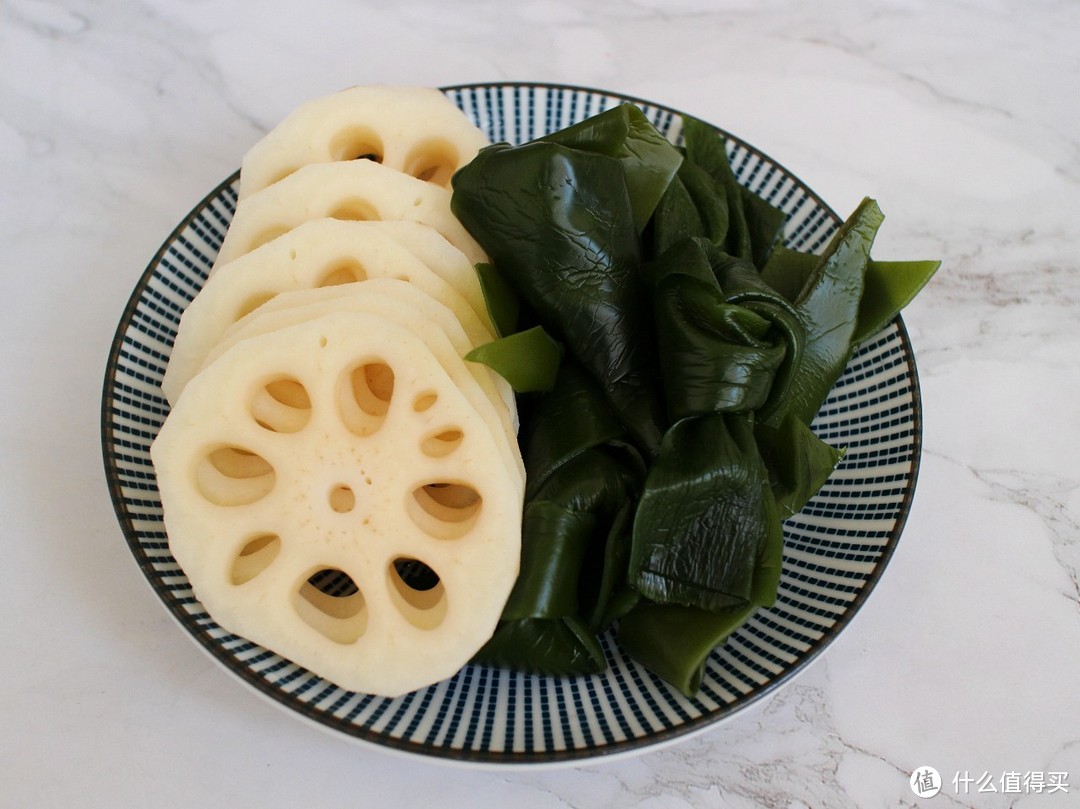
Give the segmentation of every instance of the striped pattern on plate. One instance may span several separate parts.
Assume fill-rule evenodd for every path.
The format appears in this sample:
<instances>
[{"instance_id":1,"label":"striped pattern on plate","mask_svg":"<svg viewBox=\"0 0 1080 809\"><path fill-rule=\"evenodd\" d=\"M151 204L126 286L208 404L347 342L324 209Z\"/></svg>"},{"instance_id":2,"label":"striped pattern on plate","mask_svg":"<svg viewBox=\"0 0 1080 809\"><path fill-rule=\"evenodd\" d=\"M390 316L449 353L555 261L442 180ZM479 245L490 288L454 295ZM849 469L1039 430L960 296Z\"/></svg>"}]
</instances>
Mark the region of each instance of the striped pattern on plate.
<instances>
[{"instance_id":1,"label":"striped pattern on plate","mask_svg":"<svg viewBox=\"0 0 1080 809\"><path fill-rule=\"evenodd\" d=\"M709 658L700 695L689 700L624 656L611 636L602 639L611 667L602 674L574 679L548 678L470 665L450 679L394 700L344 691L271 652L220 629L203 610L169 552L148 448L168 411L159 388L181 313L204 283L235 208L238 177L234 174L200 202L169 236L136 285L116 331L104 382L101 422L104 463L118 519L141 570L173 616L220 663L255 689L298 715L357 740L441 759L497 764L555 763L636 751L708 727L789 679L836 637L869 594L898 542L914 490L920 452L921 416L917 375L911 346L900 318L858 350L813 425L825 440L848 448L844 461L821 492L785 526L784 567L777 604L756 614ZM526 84L492 84L447 88L447 95L496 141L520 142L566 126L625 100L637 104L666 136L678 142L681 113L657 104L583 88ZM789 172L738 138L727 135L733 166L741 182L788 213L786 244L805 251L821 251L840 221L834 212Z\"/></svg>"}]
</instances>

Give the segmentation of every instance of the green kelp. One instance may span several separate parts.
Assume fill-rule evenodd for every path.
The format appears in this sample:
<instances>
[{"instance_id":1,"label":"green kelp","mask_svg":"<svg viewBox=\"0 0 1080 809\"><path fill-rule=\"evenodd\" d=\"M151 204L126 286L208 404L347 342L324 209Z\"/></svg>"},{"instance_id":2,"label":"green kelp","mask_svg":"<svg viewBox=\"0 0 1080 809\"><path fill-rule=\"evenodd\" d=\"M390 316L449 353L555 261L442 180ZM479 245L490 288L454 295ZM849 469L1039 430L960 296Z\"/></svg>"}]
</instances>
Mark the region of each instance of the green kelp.
<instances>
[{"instance_id":1,"label":"green kelp","mask_svg":"<svg viewBox=\"0 0 1080 809\"><path fill-rule=\"evenodd\" d=\"M938 262L876 262L869 253L883 218L875 200L864 199L818 256L782 247L784 214L737 183L721 132L690 117L682 120L683 146L669 144L634 105L622 104L568 129L520 146L494 143L453 176L452 210L492 259L480 272L504 337L541 327L546 339L520 340L520 357L502 348L491 363L519 377L520 440L527 473L521 573L497 631L477 659L524 670L564 675L596 672L606 665L597 636L613 627L624 650L688 695L697 691L707 655L756 610L776 599L783 557L782 521L800 510L825 482L844 454L813 435L811 421L859 342L884 327L937 270Z\"/></svg>"}]
</instances>

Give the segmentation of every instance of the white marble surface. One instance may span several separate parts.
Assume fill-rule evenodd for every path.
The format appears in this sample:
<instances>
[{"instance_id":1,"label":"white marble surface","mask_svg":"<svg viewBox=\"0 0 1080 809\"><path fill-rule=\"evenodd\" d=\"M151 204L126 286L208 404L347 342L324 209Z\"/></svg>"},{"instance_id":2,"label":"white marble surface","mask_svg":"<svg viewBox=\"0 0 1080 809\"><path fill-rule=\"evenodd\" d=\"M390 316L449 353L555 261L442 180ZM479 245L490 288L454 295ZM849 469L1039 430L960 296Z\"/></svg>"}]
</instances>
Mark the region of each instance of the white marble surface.
<instances>
[{"instance_id":1,"label":"white marble surface","mask_svg":"<svg viewBox=\"0 0 1080 809\"><path fill-rule=\"evenodd\" d=\"M916 766L934 765L946 779L935 805L1034 809L1080 805L1080 362L1080 58L1077 2L863 0L831 3L637 0L359 2L250 3L3 0L0 4L0 233L2 277L0 435L0 804L14 807L161 806L880 807L918 805L907 779ZM792 169L841 212L874 194L889 216L875 252L880 258L941 257L944 268L905 315L920 369L925 413L924 455L918 493L903 539L879 587L840 638L794 682L724 723L677 745L629 759L555 770L451 772L444 766L359 747L313 729L256 698L208 661L168 618L132 561L108 500L99 447L98 404L108 346L127 297L157 246L192 205L231 171L258 135L298 102L349 84L383 82L438 85L480 80L536 80L597 86L667 103L730 129ZM1000 778L1011 772L1068 772L1069 792L1002 794ZM994 795L950 783L963 773L994 778Z\"/></svg>"}]
</instances>

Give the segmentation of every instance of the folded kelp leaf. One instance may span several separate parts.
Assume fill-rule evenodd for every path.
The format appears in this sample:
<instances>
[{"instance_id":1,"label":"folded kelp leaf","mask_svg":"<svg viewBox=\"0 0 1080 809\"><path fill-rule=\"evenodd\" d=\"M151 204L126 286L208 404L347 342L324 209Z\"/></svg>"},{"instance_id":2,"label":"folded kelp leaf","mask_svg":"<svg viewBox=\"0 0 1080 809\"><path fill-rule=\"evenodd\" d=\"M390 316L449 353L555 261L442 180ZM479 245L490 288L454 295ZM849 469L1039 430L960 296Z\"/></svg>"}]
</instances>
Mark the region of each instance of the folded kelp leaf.
<instances>
[{"instance_id":1,"label":"folded kelp leaf","mask_svg":"<svg viewBox=\"0 0 1080 809\"><path fill-rule=\"evenodd\" d=\"M652 288L655 330L669 423L688 416L719 412L746 412L781 406L802 350L802 329L791 304L764 284L752 264L721 252L701 238L690 238L676 243L644 268L643 273Z\"/></svg>"},{"instance_id":2,"label":"folded kelp leaf","mask_svg":"<svg viewBox=\"0 0 1080 809\"><path fill-rule=\"evenodd\" d=\"M755 439L770 475L770 480L780 519L785 519L799 512L814 495L820 490L845 454L845 450L832 447L817 437L805 423L788 413L777 428L762 424L755 427Z\"/></svg>"},{"instance_id":3,"label":"folded kelp leaf","mask_svg":"<svg viewBox=\"0 0 1080 809\"><path fill-rule=\"evenodd\" d=\"M503 613L505 618L548 617L578 614L597 632L610 622L611 601L625 586L625 572L630 540L630 520L640 484L619 460L599 447L578 455L558 470L526 507L522 560L524 569Z\"/></svg>"},{"instance_id":4,"label":"folded kelp leaf","mask_svg":"<svg viewBox=\"0 0 1080 809\"><path fill-rule=\"evenodd\" d=\"M767 400L758 409L754 417L760 422L768 420L772 414L784 408L793 391L792 384L802 361L807 333L799 314L790 302L763 280L755 265L744 259L732 256L713 248L709 255L711 267L728 303L745 307L768 321L772 328L771 339L781 341L785 347L785 354L775 374Z\"/></svg>"},{"instance_id":5,"label":"folded kelp leaf","mask_svg":"<svg viewBox=\"0 0 1080 809\"><path fill-rule=\"evenodd\" d=\"M865 285L865 276L872 244L884 217L875 201L866 197L841 226L817 262L794 304L805 334L803 355L791 382L791 395L785 406L774 411L767 420L770 425L777 426L788 412L807 424L813 419L847 363L854 349L853 339Z\"/></svg>"},{"instance_id":6,"label":"folded kelp leaf","mask_svg":"<svg viewBox=\"0 0 1080 809\"><path fill-rule=\"evenodd\" d=\"M726 196L720 192L712 178L704 169L688 160L684 160L658 204L644 234L646 255L652 257L660 255L687 238L703 239L722 248L728 233L731 213Z\"/></svg>"},{"instance_id":7,"label":"folded kelp leaf","mask_svg":"<svg viewBox=\"0 0 1080 809\"><path fill-rule=\"evenodd\" d=\"M749 309L724 302L719 287L695 279L685 279L681 283L661 282L656 291L657 324L662 371L669 416L673 420L707 412L744 412L759 409L769 396L775 374L785 356L785 344L769 340L770 323Z\"/></svg>"},{"instance_id":8,"label":"folded kelp leaf","mask_svg":"<svg viewBox=\"0 0 1080 809\"><path fill-rule=\"evenodd\" d=\"M859 310L856 328L852 337L853 344L857 345L877 333L895 318L914 298L940 267L940 261L879 261L871 260L867 268L864 293Z\"/></svg>"},{"instance_id":9,"label":"folded kelp leaf","mask_svg":"<svg viewBox=\"0 0 1080 809\"><path fill-rule=\"evenodd\" d=\"M879 261L871 258L866 269L863 294L858 311L857 324L852 337L853 344L857 345L878 332L894 319L929 281L940 267L941 262L936 260L910 261ZM792 302L796 301L816 268L819 260L818 256L782 247L773 251L760 276L772 287Z\"/></svg>"},{"instance_id":10,"label":"folded kelp leaf","mask_svg":"<svg viewBox=\"0 0 1080 809\"><path fill-rule=\"evenodd\" d=\"M594 638L637 600L627 586L625 576L636 484L623 465L602 450L595 447L575 456L555 471L523 511L521 569L493 637L477 656L478 661L507 665L519 670L558 675L580 674L601 670L606 664Z\"/></svg>"},{"instance_id":11,"label":"folded kelp leaf","mask_svg":"<svg viewBox=\"0 0 1080 809\"><path fill-rule=\"evenodd\" d=\"M674 147L659 138L638 109L626 104L601 114L568 136L540 139L517 147L499 143L485 149L453 178L452 211L482 245L497 269L538 316L540 322L600 383L601 390L646 456L656 452L662 432L662 405L655 385L656 367L651 342L640 338L649 332L649 314L639 275L641 256L638 222L648 218L682 158ZM650 158L647 162L636 159L640 151Z\"/></svg>"},{"instance_id":12,"label":"folded kelp leaf","mask_svg":"<svg viewBox=\"0 0 1080 809\"><path fill-rule=\"evenodd\" d=\"M782 566L783 538L780 523L776 520L776 531L771 531L759 548L745 602L720 609L708 609L671 603L661 603L645 598L639 599L619 620L617 630L619 643L628 655L692 698L698 692L707 659L713 650L746 621L758 607L772 607L775 601Z\"/></svg>"},{"instance_id":13,"label":"folded kelp leaf","mask_svg":"<svg viewBox=\"0 0 1080 809\"><path fill-rule=\"evenodd\" d=\"M780 243L786 218L783 211L752 192L746 187L740 186L743 202L743 206L751 247L751 261L757 267L764 266L772 252Z\"/></svg>"},{"instance_id":14,"label":"folded kelp leaf","mask_svg":"<svg viewBox=\"0 0 1080 809\"><path fill-rule=\"evenodd\" d=\"M663 216L657 215L654 227L659 231L676 235L682 230L689 235L695 216L701 221L703 235L717 248L728 254L761 266L779 240L785 219L782 211L751 192L737 181L727 155L726 139L714 126L685 115L682 128L684 162L668 192L684 202L662 206ZM671 245L662 241L654 246L657 254ZM679 183L685 187L685 195L678 190ZM692 209L685 206L687 200L693 205Z\"/></svg>"},{"instance_id":15,"label":"folded kelp leaf","mask_svg":"<svg viewBox=\"0 0 1080 809\"><path fill-rule=\"evenodd\" d=\"M573 358L563 356L551 391L518 398L522 423L519 440L527 473L526 500L532 500L551 475L572 459L589 450L622 439L626 433L626 429L612 411L595 382Z\"/></svg>"},{"instance_id":16,"label":"folded kelp leaf","mask_svg":"<svg viewBox=\"0 0 1080 809\"><path fill-rule=\"evenodd\" d=\"M561 346L541 327L537 326L527 330L516 332L476 347L466 354L465 360L486 365L503 377L516 392L548 391L554 384L560 362Z\"/></svg>"},{"instance_id":17,"label":"folded kelp leaf","mask_svg":"<svg viewBox=\"0 0 1080 809\"><path fill-rule=\"evenodd\" d=\"M475 265L476 274L486 308L498 336L508 336L517 331L520 312L520 300L515 290L506 281L492 264L485 262Z\"/></svg>"},{"instance_id":18,"label":"folded kelp leaf","mask_svg":"<svg viewBox=\"0 0 1080 809\"><path fill-rule=\"evenodd\" d=\"M757 448L751 416L740 414L717 414L684 419L673 425L665 435L660 454L649 471L634 523L629 572L630 584L645 597L657 602L693 606L712 612L751 604L756 568L767 547L783 534L766 467Z\"/></svg>"},{"instance_id":19,"label":"folded kelp leaf","mask_svg":"<svg viewBox=\"0 0 1080 809\"><path fill-rule=\"evenodd\" d=\"M705 661L713 650L725 641L729 635L741 626L757 607L752 605L720 612L710 612L696 608L641 601L621 619L618 632L619 642L627 654L674 686L686 696L693 697L697 694L703 677Z\"/></svg>"},{"instance_id":20,"label":"folded kelp leaf","mask_svg":"<svg viewBox=\"0 0 1080 809\"><path fill-rule=\"evenodd\" d=\"M636 106L624 103L569 127L546 136L539 140L559 144L577 150L610 156L620 161L622 165L636 229L639 233L644 229L682 160L672 145L646 118L643 112Z\"/></svg>"},{"instance_id":21,"label":"folded kelp leaf","mask_svg":"<svg viewBox=\"0 0 1080 809\"><path fill-rule=\"evenodd\" d=\"M529 618L503 621L498 626L493 635L475 657L474 662L513 670L558 677L578 676L603 671L607 665L603 649L594 633L578 618L570 616L562 618L546 619Z\"/></svg>"}]
</instances>

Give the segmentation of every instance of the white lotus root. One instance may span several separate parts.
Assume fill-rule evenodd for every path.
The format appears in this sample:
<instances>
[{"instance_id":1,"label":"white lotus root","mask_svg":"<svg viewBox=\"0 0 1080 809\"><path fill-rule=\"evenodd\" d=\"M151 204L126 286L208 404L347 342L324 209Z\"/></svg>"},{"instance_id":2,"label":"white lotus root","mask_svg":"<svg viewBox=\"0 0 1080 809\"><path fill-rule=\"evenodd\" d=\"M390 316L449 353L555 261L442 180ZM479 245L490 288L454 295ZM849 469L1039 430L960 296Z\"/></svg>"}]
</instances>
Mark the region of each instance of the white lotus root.
<instances>
[{"instance_id":1,"label":"white lotus root","mask_svg":"<svg viewBox=\"0 0 1080 809\"><path fill-rule=\"evenodd\" d=\"M225 330L203 361L203 366L212 364L219 356L241 340L338 311L377 315L408 329L418 336L476 410L490 430L501 433L505 437L504 452L507 470L524 484L525 470L517 442L517 412L513 391L504 379L483 364L463 361L463 357L475 345L451 309L404 280L393 278L377 278L366 281L321 288L295 290L279 294Z\"/></svg>"},{"instance_id":2,"label":"white lotus root","mask_svg":"<svg viewBox=\"0 0 1080 809\"><path fill-rule=\"evenodd\" d=\"M151 447L171 550L205 608L222 627L268 648L346 689L392 697L454 675L490 637L516 576L520 548L521 482L505 466L504 433L491 429L420 336L398 323L375 314L338 311L241 339L191 379Z\"/></svg>"},{"instance_id":3,"label":"white lotus root","mask_svg":"<svg viewBox=\"0 0 1080 809\"><path fill-rule=\"evenodd\" d=\"M467 258L431 228L414 222L390 221L369 222L316 219L304 223L280 237L217 268L183 314L161 388L172 403L228 327L261 304L284 292L384 278L401 278L451 309L475 346L495 338L475 270Z\"/></svg>"},{"instance_id":4,"label":"white lotus root","mask_svg":"<svg viewBox=\"0 0 1080 809\"><path fill-rule=\"evenodd\" d=\"M309 220L320 218L351 220L393 220L415 222L430 226L466 255L471 264L487 262L487 256L450 210L451 190L415 178L369 159L348 162L311 164L303 167L277 183L245 197L239 204L227 231L212 272L227 262L249 252Z\"/></svg>"},{"instance_id":5,"label":"white lotus root","mask_svg":"<svg viewBox=\"0 0 1080 809\"><path fill-rule=\"evenodd\" d=\"M315 163L368 159L426 181L446 187L453 173L473 158L489 140L443 93L434 88L393 86L352 87L322 98L311 100L296 108L250 149L242 164L240 196L244 197L273 184L302 166Z\"/></svg>"}]
</instances>

